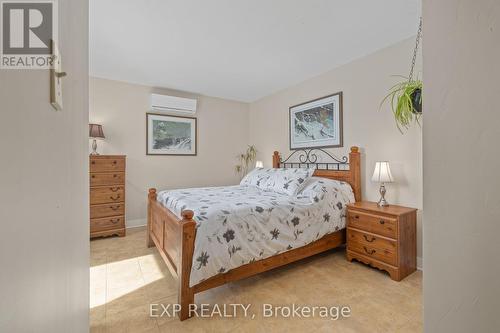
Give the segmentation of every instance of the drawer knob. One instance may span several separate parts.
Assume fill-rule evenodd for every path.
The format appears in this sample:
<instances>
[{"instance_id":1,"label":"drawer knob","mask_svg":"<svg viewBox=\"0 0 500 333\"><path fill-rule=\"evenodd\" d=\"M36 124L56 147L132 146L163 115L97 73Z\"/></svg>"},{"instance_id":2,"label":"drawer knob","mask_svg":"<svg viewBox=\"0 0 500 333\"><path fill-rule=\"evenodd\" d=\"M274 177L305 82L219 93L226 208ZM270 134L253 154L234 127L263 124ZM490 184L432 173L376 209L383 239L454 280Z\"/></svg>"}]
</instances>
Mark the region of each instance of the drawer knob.
<instances>
[{"instance_id":1,"label":"drawer knob","mask_svg":"<svg viewBox=\"0 0 500 333\"><path fill-rule=\"evenodd\" d=\"M95 165L95 161L92 161L91 164L94 165Z\"/></svg>"},{"instance_id":2,"label":"drawer knob","mask_svg":"<svg viewBox=\"0 0 500 333\"><path fill-rule=\"evenodd\" d=\"M355 215L354 217L355 219L359 219L360 218L359 215Z\"/></svg>"},{"instance_id":3,"label":"drawer knob","mask_svg":"<svg viewBox=\"0 0 500 333\"><path fill-rule=\"evenodd\" d=\"M120 207L121 206L110 206L110 208L114 211L118 210Z\"/></svg>"},{"instance_id":4,"label":"drawer knob","mask_svg":"<svg viewBox=\"0 0 500 333\"><path fill-rule=\"evenodd\" d=\"M117 176L117 174L114 174L113 177L116 178Z\"/></svg>"},{"instance_id":5,"label":"drawer knob","mask_svg":"<svg viewBox=\"0 0 500 333\"><path fill-rule=\"evenodd\" d=\"M373 250L369 250L364 246L363 248L366 253L370 255L374 254L376 251L377 250L371 249Z\"/></svg>"},{"instance_id":6,"label":"drawer knob","mask_svg":"<svg viewBox=\"0 0 500 333\"><path fill-rule=\"evenodd\" d=\"M114 201L118 200L119 198L120 200L120 196L119 193L116 197L116 198L112 196L110 196L110 199Z\"/></svg>"},{"instance_id":7,"label":"drawer knob","mask_svg":"<svg viewBox=\"0 0 500 333\"><path fill-rule=\"evenodd\" d=\"M379 223L383 225L384 223L385 225L385 221L384 220L380 220Z\"/></svg>"},{"instance_id":8,"label":"drawer knob","mask_svg":"<svg viewBox=\"0 0 500 333\"><path fill-rule=\"evenodd\" d=\"M93 178L95 178L95 175L90 176Z\"/></svg>"},{"instance_id":9,"label":"drawer knob","mask_svg":"<svg viewBox=\"0 0 500 333\"><path fill-rule=\"evenodd\" d=\"M118 164L117 163L117 161L115 160L111 163L114 165Z\"/></svg>"},{"instance_id":10,"label":"drawer knob","mask_svg":"<svg viewBox=\"0 0 500 333\"><path fill-rule=\"evenodd\" d=\"M376 238L372 236L372 237L370 240L367 235L363 235L363 236L366 241L371 243L372 242L375 240L376 240Z\"/></svg>"},{"instance_id":11,"label":"drawer knob","mask_svg":"<svg viewBox=\"0 0 500 333\"><path fill-rule=\"evenodd\" d=\"M112 224L117 224L119 221L119 219L112 219L110 220Z\"/></svg>"},{"instance_id":12,"label":"drawer knob","mask_svg":"<svg viewBox=\"0 0 500 333\"><path fill-rule=\"evenodd\" d=\"M109 189L113 192L117 192L119 189L119 187L113 187L115 188L111 188Z\"/></svg>"}]
</instances>

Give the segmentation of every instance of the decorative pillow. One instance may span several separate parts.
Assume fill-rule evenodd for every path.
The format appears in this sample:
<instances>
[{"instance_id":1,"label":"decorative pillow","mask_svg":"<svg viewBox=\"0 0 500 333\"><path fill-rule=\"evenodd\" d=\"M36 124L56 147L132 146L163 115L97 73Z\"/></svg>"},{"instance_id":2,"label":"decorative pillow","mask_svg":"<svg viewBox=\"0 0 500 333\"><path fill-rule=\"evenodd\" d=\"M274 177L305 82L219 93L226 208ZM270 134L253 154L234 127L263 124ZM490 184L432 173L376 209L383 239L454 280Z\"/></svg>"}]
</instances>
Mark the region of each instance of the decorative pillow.
<instances>
[{"instance_id":1,"label":"decorative pillow","mask_svg":"<svg viewBox=\"0 0 500 333\"><path fill-rule=\"evenodd\" d=\"M262 168L255 168L250 172L241 180L240 185L243 186L258 186L259 180L264 176L268 169Z\"/></svg>"},{"instance_id":2,"label":"decorative pillow","mask_svg":"<svg viewBox=\"0 0 500 333\"><path fill-rule=\"evenodd\" d=\"M314 173L314 169L296 168L273 168L269 169L262 169L261 173L260 173L256 182L256 186L264 190L272 191L292 196L296 195L304 183Z\"/></svg>"},{"instance_id":3,"label":"decorative pillow","mask_svg":"<svg viewBox=\"0 0 500 333\"><path fill-rule=\"evenodd\" d=\"M350 202L354 202L354 195L351 186L346 182L318 177L310 177L303 185L297 195L298 199L306 198L315 203L323 201L326 198L337 198L337 194L343 196L343 200L339 200L336 204L337 209L342 209L343 207L342 201Z\"/></svg>"}]
</instances>

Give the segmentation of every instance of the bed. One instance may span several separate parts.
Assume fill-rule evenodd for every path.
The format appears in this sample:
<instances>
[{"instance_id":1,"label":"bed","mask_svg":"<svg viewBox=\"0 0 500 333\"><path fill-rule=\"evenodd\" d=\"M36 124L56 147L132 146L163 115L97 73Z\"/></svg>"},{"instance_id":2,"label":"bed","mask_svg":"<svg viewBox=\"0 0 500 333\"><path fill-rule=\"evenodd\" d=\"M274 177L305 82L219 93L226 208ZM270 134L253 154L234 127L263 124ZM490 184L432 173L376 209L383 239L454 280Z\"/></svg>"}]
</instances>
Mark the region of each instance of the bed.
<instances>
[{"instance_id":1,"label":"bed","mask_svg":"<svg viewBox=\"0 0 500 333\"><path fill-rule=\"evenodd\" d=\"M147 247L156 246L171 273L178 281L178 302L181 307L179 314L181 320L189 319L189 306L194 303L194 294L290 263L342 245L345 241L345 204L361 200L360 175L360 155L358 147L351 147L349 157L338 158L321 149L295 151L285 160L276 151L273 156L273 168L296 170L300 168L314 169L314 175L301 186L301 190L292 196L247 185L220 187L187 189L157 192L154 188L149 190L148 203ZM318 157L320 151L324 156Z\"/></svg>"}]
</instances>

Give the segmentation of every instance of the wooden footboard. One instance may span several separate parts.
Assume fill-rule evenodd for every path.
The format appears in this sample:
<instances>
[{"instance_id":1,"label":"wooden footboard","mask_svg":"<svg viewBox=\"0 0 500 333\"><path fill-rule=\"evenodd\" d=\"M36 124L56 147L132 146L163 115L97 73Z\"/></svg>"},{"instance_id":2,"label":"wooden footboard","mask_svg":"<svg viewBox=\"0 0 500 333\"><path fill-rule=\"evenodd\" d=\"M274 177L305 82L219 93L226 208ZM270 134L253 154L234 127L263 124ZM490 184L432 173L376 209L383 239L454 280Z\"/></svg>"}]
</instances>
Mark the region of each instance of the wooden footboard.
<instances>
[{"instance_id":1,"label":"wooden footboard","mask_svg":"<svg viewBox=\"0 0 500 333\"><path fill-rule=\"evenodd\" d=\"M181 213L182 219L177 218L173 213L157 201L157 196L156 189L150 189L148 197L148 210L147 243L148 247L156 246L172 274L178 281L178 303L181 307L180 315L180 319L185 321L189 316L189 305L194 303L194 289L189 287L190 274L194 249L194 244L196 229L196 224L193 218L194 213L190 210L185 210Z\"/></svg>"}]
</instances>

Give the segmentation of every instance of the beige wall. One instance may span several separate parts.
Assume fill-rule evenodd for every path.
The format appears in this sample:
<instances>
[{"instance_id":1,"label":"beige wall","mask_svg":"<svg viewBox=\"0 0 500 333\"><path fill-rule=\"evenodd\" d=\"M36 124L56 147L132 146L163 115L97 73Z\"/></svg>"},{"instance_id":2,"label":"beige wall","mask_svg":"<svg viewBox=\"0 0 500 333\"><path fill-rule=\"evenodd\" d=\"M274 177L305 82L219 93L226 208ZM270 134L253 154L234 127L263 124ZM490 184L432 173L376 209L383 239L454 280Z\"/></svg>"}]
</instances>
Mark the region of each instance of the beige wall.
<instances>
[{"instance_id":1,"label":"beige wall","mask_svg":"<svg viewBox=\"0 0 500 333\"><path fill-rule=\"evenodd\" d=\"M415 126L403 135L396 128L392 113L386 104L379 112L379 105L391 86L399 80L390 75L407 75L414 44L414 37L375 53L267 97L250 105L250 143L256 145L259 150L259 157L268 166L272 165L271 155L275 149L287 155L289 146L288 107L343 90L344 148L331 150L339 155L347 154L350 146L357 145L362 148L362 177L363 199L378 201L378 185L370 181L375 162L381 160L388 160L397 183L387 185L387 199L391 202L422 208L422 196L421 127ZM418 236L418 249L419 263L421 260L421 225L419 217Z\"/></svg>"},{"instance_id":2,"label":"beige wall","mask_svg":"<svg viewBox=\"0 0 500 333\"><path fill-rule=\"evenodd\" d=\"M0 149L2 156L0 167L0 296L0 332L45 332L49 333L88 332L89 279L88 168L87 146L88 124L88 2L83 0L59 1L60 50L63 57L63 68L69 75L63 79L64 111L56 112L49 103L49 73L45 70L0 70Z\"/></svg>"},{"instance_id":3,"label":"beige wall","mask_svg":"<svg viewBox=\"0 0 500 333\"><path fill-rule=\"evenodd\" d=\"M424 26L424 68L425 106L426 112L424 132L424 216L426 225L424 231L424 324L426 332L498 332L500 328L500 287L499 283L500 269L500 188L498 144L500 140L499 84L500 70L500 2L496 0L484 0L470 1L448 0L437 1L425 0L423 4Z\"/></svg>"},{"instance_id":4,"label":"beige wall","mask_svg":"<svg viewBox=\"0 0 500 333\"><path fill-rule=\"evenodd\" d=\"M201 96L163 89L157 89L149 87L96 78L90 78L90 121L102 124L106 138L103 142L99 142L101 154L127 154L127 192L126 197L127 213L127 225L131 226L144 224L146 215L146 198L148 188L169 189L203 186L234 185L240 181L235 173L236 155L247 148L248 138L248 104L211 97ZM198 109L196 115L198 119L198 156L146 156L146 113L149 109L150 94L153 92L185 97L196 97L198 101Z\"/></svg>"}]
</instances>

